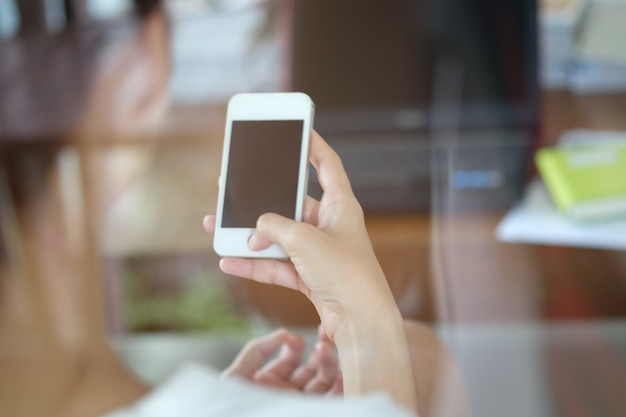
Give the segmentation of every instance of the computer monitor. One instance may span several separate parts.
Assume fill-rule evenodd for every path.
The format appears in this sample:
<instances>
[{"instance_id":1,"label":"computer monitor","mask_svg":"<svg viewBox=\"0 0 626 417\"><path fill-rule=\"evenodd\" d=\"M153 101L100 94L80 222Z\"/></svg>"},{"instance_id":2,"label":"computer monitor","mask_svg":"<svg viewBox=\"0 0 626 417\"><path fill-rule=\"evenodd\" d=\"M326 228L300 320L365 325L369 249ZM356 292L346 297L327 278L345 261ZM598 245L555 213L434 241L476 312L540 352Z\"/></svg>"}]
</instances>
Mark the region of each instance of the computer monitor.
<instances>
[{"instance_id":1,"label":"computer monitor","mask_svg":"<svg viewBox=\"0 0 626 417\"><path fill-rule=\"evenodd\" d=\"M334 132L424 131L429 130L433 108L446 86L439 83L446 73L445 65L456 67L462 86L456 103L444 103L451 107L458 106L462 117L454 128L467 129L517 128L526 129L537 126L537 8L535 0L300 0L293 2L290 88L312 94L318 107L318 128Z\"/></svg>"},{"instance_id":2,"label":"computer monitor","mask_svg":"<svg viewBox=\"0 0 626 417\"><path fill-rule=\"evenodd\" d=\"M453 205L475 209L507 207L518 198L523 188L529 153L539 129L537 18L537 0L298 0L291 3L289 30L290 52L287 89L307 92L316 102L316 129L326 137L342 156L355 191L366 211L399 211L432 209L434 190L440 195L442 186L456 193Z\"/></svg>"}]
</instances>

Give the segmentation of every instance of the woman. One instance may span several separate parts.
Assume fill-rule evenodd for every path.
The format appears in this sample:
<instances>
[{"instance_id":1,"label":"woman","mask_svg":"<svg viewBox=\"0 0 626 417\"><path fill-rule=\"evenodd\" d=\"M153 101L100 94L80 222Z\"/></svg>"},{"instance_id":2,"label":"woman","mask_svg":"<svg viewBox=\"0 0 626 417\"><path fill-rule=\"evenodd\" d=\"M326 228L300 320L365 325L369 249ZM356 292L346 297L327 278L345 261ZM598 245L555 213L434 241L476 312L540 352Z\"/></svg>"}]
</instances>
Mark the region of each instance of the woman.
<instances>
[{"instance_id":1,"label":"woman","mask_svg":"<svg viewBox=\"0 0 626 417\"><path fill-rule=\"evenodd\" d=\"M297 223L270 213L261 217L250 247L259 250L271 242L283 245L290 257L288 263L268 260L223 259L219 266L226 273L303 291L314 304L321 319L321 335L311 356L303 360L304 344L299 338L282 330L250 343L220 378L202 367L187 368L162 387L148 387L124 366L108 342L104 321L98 270L98 254L94 242L93 196L82 195L85 210L68 219L59 197L63 193L62 168L56 150L40 150L10 143L0 146L0 233L0 416L82 416L197 415L198 409L207 415L292 415L348 414L401 416L421 413L426 416L441 411L449 393L458 394L458 377L438 339L423 326L404 323L370 244L360 207L337 155L316 133L312 138L311 159L325 193L320 201L308 200L304 223ZM94 153L88 138L105 135L109 141L141 126L151 126L162 105L168 71L167 28L162 9L152 9L112 65L100 73L94 82L75 146L86 163ZM241 379L257 384L307 393L344 393L347 401L282 393L253 387ZM212 233L215 218L208 215L203 224ZM84 178L90 178L89 163L79 165ZM452 400L464 409L462 394ZM436 382L445 380L447 390L440 390ZM280 351L278 357L267 364L267 359ZM334 357L334 343L340 362Z\"/></svg>"}]
</instances>

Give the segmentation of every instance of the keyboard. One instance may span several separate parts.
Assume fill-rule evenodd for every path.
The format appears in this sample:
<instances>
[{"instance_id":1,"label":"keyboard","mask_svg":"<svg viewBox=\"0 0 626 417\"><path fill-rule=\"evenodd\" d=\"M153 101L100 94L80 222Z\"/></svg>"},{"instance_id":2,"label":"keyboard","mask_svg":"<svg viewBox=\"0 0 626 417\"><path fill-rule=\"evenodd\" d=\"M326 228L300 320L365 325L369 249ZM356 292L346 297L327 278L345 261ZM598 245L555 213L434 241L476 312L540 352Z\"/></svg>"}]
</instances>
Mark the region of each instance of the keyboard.
<instances>
[{"instance_id":1,"label":"keyboard","mask_svg":"<svg viewBox=\"0 0 626 417\"><path fill-rule=\"evenodd\" d=\"M455 206L480 207L492 205L499 207L506 206L516 199L522 188L527 160L527 142L519 134L501 133L467 137L462 140L442 140L434 141L427 138L393 138L329 138L329 143L339 154L349 177L355 194L366 212L386 212L427 211L432 208L433 186L437 187L435 195L453 196ZM313 170L309 186L310 194L320 198L321 190Z\"/></svg>"}]
</instances>

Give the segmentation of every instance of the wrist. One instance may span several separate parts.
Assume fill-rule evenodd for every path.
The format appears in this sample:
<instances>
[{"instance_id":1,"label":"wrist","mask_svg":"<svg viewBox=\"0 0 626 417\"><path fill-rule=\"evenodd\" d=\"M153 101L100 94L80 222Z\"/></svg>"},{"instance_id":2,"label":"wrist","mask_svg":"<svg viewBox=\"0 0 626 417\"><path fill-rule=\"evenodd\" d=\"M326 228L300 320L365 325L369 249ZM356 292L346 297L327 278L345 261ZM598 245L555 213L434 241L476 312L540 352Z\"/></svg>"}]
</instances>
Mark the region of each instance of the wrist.
<instances>
[{"instance_id":1,"label":"wrist","mask_svg":"<svg viewBox=\"0 0 626 417\"><path fill-rule=\"evenodd\" d=\"M374 305L366 300L364 300L361 306L344 313L345 315L336 330L333 339L339 350L346 349L358 349L360 353L367 354L380 352L380 344L384 343L384 336L389 336L394 340L401 339L403 342L405 338L403 320L399 311L395 303L381 303Z\"/></svg>"},{"instance_id":2,"label":"wrist","mask_svg":"<svg viewBox=\"0 0 626 417\"><path fill-rule=\"evenodd\" d=\"M361 395L374 392L384 392L390 395L396 402L417 413L417 394L409 349L403 320L395 303L391 305L385 303L374 305L363 302L360 310L347 315L335 333L335 342L338 350L344 378L344 391L346 395Z\"/></svg>"}]
</instances>

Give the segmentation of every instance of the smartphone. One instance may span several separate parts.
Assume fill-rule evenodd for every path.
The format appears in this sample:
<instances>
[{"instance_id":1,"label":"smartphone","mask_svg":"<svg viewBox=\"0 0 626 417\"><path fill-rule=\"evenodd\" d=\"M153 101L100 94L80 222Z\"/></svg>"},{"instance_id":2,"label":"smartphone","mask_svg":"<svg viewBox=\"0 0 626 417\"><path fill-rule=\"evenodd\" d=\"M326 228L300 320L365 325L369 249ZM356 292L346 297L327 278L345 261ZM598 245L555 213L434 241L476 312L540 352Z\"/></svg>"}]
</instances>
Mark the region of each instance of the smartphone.
<instances>
[{"instance_id":1,"label":"smartphone","mask_svg":"<svg viewBox=\"0 0 626 417\"><path fill-rule=\"evenodd\" d=\"M255 93L237 94L229 100L227 112L214 237L214 251L223 257L271 258L284 259L288 257L284 250L276 244L262 251L253 251L248 248L248 241L255 230L257 219L264 213L273 212L301 222L304 200L307 193L309 146L314 114L314 104L307 94L296 92L282 93Z\"/></svg>"}]
</instances>

